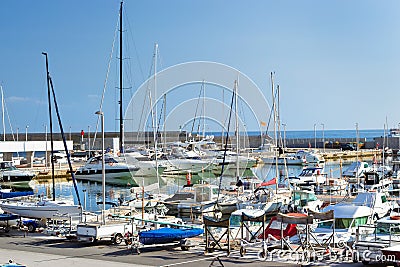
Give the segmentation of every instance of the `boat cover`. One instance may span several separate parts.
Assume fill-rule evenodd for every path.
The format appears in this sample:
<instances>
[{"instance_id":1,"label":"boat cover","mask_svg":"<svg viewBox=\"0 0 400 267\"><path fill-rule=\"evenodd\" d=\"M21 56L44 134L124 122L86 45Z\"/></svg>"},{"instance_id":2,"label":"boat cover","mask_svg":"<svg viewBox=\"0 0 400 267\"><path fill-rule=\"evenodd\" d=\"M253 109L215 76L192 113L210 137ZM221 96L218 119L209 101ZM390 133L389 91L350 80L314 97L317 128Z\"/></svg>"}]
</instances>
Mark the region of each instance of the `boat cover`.
<instances>
[{"instance_id":1,"label":"boat cover","mask_svg":"<svg viewBox=\"0 0 400 267\"><path fill-rule=\"evenodd\" d=\"M0 192L0 199L6 199L16 197L27 196L34 195L34 192L32 191L15 191L13 192Z\"/></svg>"},{"instance_id":2,"label":"boat cover","mask_svg":"<svg viewBox=\"0 0 400 267\"><path fill-rule=\"evenodd\" d=\"M203 229L199 228L186 228L180 229L164 227L164 228L139 232L139 242L145 245L152 244L160 244L169 243L181 240L187 238L194 237L203 234Z\"/></svg>"}]
</instances>

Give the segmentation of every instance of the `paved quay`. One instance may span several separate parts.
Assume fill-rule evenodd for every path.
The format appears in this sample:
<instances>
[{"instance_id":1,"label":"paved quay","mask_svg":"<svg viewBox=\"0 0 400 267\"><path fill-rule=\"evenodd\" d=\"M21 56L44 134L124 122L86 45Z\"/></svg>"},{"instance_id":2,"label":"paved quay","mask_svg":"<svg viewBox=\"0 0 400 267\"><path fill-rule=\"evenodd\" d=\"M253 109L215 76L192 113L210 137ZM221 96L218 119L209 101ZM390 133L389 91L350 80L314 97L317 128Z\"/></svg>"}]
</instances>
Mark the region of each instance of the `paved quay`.
<instances>
[{"instance_id":1,"label":"paved quay","mask_svg":"<svg viewBox=\"0 0 400 267\"><path fill-rule=\"evenodd\" d=\"M250 253L241 259L238 252L234 251L228 258L225 253L217 253L204 255L204 249L200 247L192 249L188 251L183 251L178 247L141 249L142 254L138 254L129 249L124 245L112 245L108 243L87 244L74 241L69 241L63 238L48 236L36 233L25 236L22 232L12 230L10 233L0 233L0 263L5 263L11 260L16 263L31 267L41 266L39 267L56 266L60 267L81 266L101 266L122 267L129 266L133 267L142 266L159 266L164 267L171 266L189 266L193 267L208 266L223 266L227 267L236 266L280 266L293 267L302 265L288 262L264 261L259 260L255 254ZM358 267L363 264L322 263L314 263L307 266L351 266Z\"/></svg>"}]
</instances>

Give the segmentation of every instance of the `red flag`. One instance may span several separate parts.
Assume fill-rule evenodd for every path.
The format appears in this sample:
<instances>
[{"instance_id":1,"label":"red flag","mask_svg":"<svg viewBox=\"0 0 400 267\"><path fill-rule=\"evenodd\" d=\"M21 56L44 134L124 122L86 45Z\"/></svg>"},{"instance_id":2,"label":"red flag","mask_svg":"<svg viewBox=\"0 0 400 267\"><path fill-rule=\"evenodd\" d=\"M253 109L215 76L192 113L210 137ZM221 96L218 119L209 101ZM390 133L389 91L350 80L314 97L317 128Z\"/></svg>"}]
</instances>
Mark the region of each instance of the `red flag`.
<instances>
[{"instance_id":1,"label":"red flag","mask_svg":"<svg viewBox=\"0 0 400 267\"><path fill-rule=\"evenodd\" d=\"M276 184L276 178L274 178L270 180L262 183L258 185L260 186L259 187L263 186L267 186Z\"/></svg>"}]
</instances>

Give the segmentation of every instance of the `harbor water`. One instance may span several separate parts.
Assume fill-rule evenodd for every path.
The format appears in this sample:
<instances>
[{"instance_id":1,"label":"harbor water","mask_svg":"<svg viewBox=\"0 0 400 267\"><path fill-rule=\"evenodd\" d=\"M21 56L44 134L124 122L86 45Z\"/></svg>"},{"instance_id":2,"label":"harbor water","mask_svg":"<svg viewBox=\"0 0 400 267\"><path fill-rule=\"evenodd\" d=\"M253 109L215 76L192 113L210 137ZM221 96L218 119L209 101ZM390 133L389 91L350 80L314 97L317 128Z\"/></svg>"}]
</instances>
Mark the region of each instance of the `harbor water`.
<instances>
[{"instance_id":1,"label":"harbor water","mask_svg":"<svg viewBox=\"0 0 400 267\"><path fill-rule=\"evenodd\" d=\"M101 210L101 204L103 199L102 194L102 184L94 182L84 182L78 181L77 186L81 202L85 210L91 211L95 212ZM118 204L119 200L131 200L138 196L131 192L131 187L124 187L114 186L106 184L106 202ZM55 185L56 199L63 200L74 201L77 205L77 199L72 180L68 179L56 179ZM262 180L267 181L276 177L276 170L274 165L258 164L257 166L245 171L241 176L255 176ZM160 192L166 194L172 194L186 183L186 176L170 176L162 178L163 181L160 186ZM279 184L283 185L287 185L287 179L284 177L297 176L301 171L303 166L288 166L278 165ZM33 185L35 195L42 196L52 197L53 184L50 179L45 181L35 181ZM329 162L325 164L324 170L328 177L340 177L341 169L345 168L350 163L344 163L341 167L339 162ZM192 183L206 183L219 184L220 180L217 176L211 173L201 173L192 177ZM222 181L222 188L226 187L232 182L236 181L236 178L232 176L223 176Z\"/></svg>"}]
</instances>

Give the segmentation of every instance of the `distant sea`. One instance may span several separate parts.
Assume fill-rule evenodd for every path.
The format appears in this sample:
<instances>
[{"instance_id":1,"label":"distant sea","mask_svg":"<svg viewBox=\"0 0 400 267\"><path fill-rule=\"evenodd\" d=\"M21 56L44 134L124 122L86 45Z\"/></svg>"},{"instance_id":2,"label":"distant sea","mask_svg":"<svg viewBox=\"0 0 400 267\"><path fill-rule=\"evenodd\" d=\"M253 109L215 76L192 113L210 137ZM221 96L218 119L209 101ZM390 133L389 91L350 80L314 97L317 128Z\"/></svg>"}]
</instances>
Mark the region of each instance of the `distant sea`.
<instances>
[{"instance_id":1,"label":"distant sea","mask_svg":"<svg viewBox=\"0 0 400 267\"><path fill-rule=\"evenodd\" d=\"M341 138L357 138L356 130L324 130L326 131L318 130L314 131L309 129L308 131L304 130L304 131L285 131L286 138L290 139L299 138L321 138L323 137L328 139ZM364 140L364 138L368 141L372 141L376 137L380 137L384 135L384 129L371 129L369 130L359 130L359 138ZM256 131L249 131L247 134L250 136L255 136L260 135L260 132ZM221 136L221 132L212 132L208 135ZM271 137L274 136L274 132L267 132ZM283 138L284 133L281 128L281 134Z\"/></svg>"}]
</instances>

